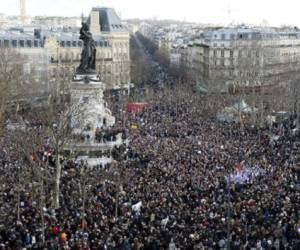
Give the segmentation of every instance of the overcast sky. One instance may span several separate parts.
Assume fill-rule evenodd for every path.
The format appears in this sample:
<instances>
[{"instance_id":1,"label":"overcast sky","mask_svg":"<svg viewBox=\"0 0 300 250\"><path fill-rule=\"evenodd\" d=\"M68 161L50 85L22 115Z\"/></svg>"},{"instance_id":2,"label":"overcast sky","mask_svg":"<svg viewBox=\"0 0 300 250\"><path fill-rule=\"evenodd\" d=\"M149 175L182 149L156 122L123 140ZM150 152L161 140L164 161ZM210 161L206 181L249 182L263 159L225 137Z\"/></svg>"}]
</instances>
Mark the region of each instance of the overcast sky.
<instances>
[{"instance_id":1,"label":"overcast sky","mask_svg":"<svg viewBox=\"0 0 300 250\"><path fill-rule=\"evenodd\" d=\"M82 12L87 16L92 7L97 6L101 6L114 7L122 18L151 18L155 17L159 19L173 19L200 22L205 23L228 24L230 20L236 23L245 23L260 24L265 20L271 25L280 25L284 24L300 26L300 0L27 0L27 13L32 16L37 15L80 16ZM9 15L16 15L20 14L19 7L20 0L0 0L0 12Z\"/></svg>"}]
</instances>

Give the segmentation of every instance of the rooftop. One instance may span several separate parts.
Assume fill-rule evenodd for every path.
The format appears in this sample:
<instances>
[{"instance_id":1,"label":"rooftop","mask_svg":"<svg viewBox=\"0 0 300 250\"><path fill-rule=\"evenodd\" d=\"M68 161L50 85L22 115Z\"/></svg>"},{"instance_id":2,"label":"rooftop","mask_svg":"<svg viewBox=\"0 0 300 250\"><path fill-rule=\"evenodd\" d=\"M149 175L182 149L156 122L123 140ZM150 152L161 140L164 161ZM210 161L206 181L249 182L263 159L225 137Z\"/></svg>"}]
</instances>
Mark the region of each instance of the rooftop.
<instances>
[{"instance_id":1,"label":"rooftop","mask_svg":"<svg viewBox=\"0 0 300 250\"><path fill-rule=\"evenodd\" d=\"M122 23L122 22L120 18L117 14L113 8L101 7L95 7L91 9L93 10L91 11L98 11L99 13L100 19L100 23L101 31L104 32L128 32L126 28ZM86 22L90 24L90 16Z\"/></svg>"},{"instance_id":2,"label":"rooftop","mask_svg":"<svg viewBox=\"0 0 300 250\"><path fill-rule=\"evenodd\" d=\"M281 31L279 32L271 28L260 28L246 27L243 26L239 27L233 27L223 28L215 30L211 30L203 33L202 38L209 40L229 40L245 38L256 38L258 39L263 38L267 39L280 38L289 38L291 37L300 38L300 33L298 30L290 31Z\"/></svg>"}]
</instances>

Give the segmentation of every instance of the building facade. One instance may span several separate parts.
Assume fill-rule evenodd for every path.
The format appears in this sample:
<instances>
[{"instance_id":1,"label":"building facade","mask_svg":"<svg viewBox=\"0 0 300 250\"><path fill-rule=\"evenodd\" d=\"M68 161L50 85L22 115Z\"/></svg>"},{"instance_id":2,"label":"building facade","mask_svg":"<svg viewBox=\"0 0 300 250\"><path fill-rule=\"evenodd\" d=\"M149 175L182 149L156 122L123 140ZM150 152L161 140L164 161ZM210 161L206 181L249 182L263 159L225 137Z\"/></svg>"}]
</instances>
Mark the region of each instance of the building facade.
<instances>
[{"instance_id":1,"label":"building facade","mask_svg":"<svg viewBox=\"0 0 300 250\"><path fill-rule=\"evenodd\" d=\"M36 26L26 27L0 31L0 46L12 47L22 54L26 55L31 63L33 67L39 67L53 74L56 69L63 66L71 72L79 65L83 43L79 38L79 28L73 27L58 29L52 29L39 28ZM120 87L124 84L130 83L130 47L129 42L130 36L127 30L122 24L114 9L108 8L93 8L89 16L86 21L89 25L94 38L97 51L97 59L96 66L98 71L101 75L103 81L107 84L108 88ZM45 61L45 57L48 62L48 66L44 67Z\"/></svg>"},{"instance_id":2,"label":"building facade","mask_svg":"<svg viewBox=\"0 0 300 250\"><path fill-rule=\"evenodd\" d=\"M210 89L227 91L229 87L242 86L273 85L286 85L297 74L300 60L300 32L296 31L282 32L276 32L272 30L267 30L248 28L226 28L203 33L200 39L194 42L192 47L187 47L188 52L182 51L183 55L188 54L191 58L186 66L188 74L191 75L194 81Z\"/></svg>"}]
</instances>

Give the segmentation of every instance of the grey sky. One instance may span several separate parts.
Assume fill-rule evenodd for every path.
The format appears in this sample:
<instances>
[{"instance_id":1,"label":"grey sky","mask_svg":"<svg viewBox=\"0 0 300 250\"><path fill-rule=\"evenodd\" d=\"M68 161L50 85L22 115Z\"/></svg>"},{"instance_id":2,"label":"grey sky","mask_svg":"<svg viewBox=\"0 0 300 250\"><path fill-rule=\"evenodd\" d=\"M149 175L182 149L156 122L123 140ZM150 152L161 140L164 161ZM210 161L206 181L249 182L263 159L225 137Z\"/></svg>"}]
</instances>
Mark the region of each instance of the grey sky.
<instances>
[{"instance_id":1,"label":"grey sky","mask_svg":"<svg viewBox=\"0 0 300 250\"><path fill-rule=\"evenodd\" d=\"M260 24L263 20L267 20L270 25L279 25L283 24L296 25L300 26L300 13L299 15L300 4L300 0L208 0L116 0L27 0L27 13L30 15L50 15L73 16L80 16L82 12L87 15L93 6L106 6L113 7L121 14L122 18L151 18L156 17L160 19L172 19L192 21L207 23L215 23L226 24L230 21L237 23L245 23ZM14 15L19 14L19 0L0 0L0 12L5 14Z\"/></svg>"}]
</instances>

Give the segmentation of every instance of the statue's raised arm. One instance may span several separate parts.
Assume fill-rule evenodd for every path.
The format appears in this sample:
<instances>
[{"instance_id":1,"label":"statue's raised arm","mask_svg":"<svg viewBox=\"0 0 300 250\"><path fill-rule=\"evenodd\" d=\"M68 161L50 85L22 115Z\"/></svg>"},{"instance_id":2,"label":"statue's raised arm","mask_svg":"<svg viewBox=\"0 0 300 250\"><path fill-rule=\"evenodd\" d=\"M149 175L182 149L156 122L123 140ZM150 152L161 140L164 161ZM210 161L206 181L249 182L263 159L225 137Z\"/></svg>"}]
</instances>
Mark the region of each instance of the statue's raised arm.
<instances>
[{"instance_id":1,"label":"statue's raised arm","mask_svg":"<svg viewBox=\"0 0 300 250\"><path fill-rule=\"evenodd\" d=\"M79 37L83 42L83 47L81 55L81 61L79 66L76 71L77 74L92 74L96 73L96 64L95 66L96 58L96 49L94 41L92 35L89 31L89 27L87 23L82 23L82 26L80 30L80 37Z\"/></svg>"}]
</instances>

